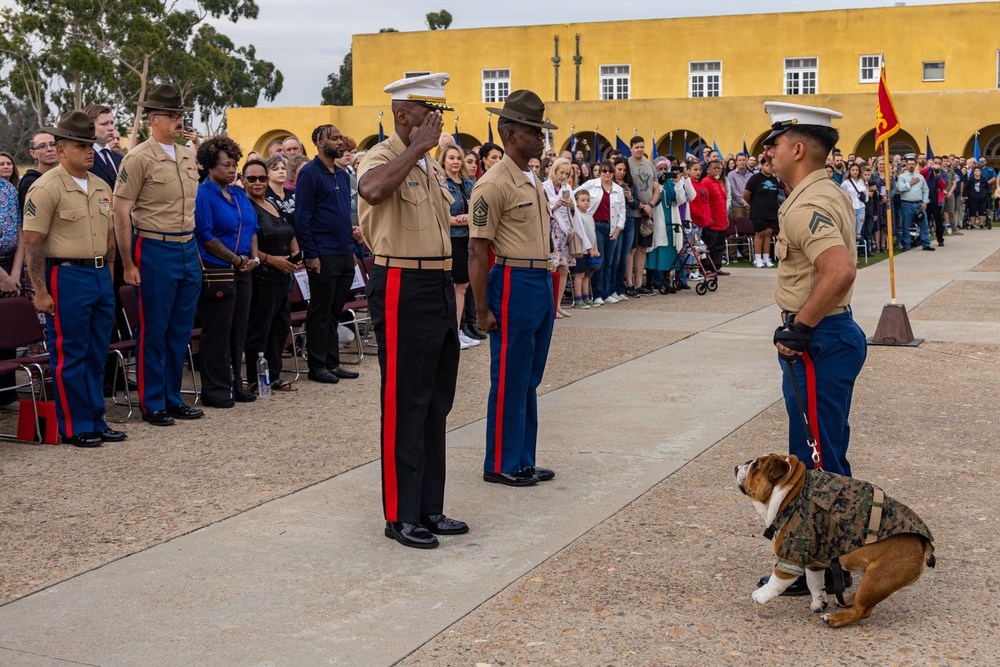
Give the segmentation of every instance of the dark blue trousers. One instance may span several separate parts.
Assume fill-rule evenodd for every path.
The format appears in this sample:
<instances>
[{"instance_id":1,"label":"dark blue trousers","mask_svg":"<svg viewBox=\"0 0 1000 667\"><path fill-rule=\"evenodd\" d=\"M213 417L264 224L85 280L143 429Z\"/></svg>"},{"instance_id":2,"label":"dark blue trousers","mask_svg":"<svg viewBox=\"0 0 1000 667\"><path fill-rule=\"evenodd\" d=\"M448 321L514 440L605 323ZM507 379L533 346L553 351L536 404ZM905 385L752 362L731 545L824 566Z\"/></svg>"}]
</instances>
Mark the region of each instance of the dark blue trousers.
<instances>
[{"instance_id":1,"label":"dark blue trousers","mask_svg":"<svg viewBox=\"0 0 1000 667\"><path fill-rule=\"evenodd\" d=\"M851 477L851 468L847 458L850 434L849 415L855 381L863 366L867 352L867 343L863 332L853 319L850 312L825 317L816 327L811 336L808 359L802 358L791 365L780 360L783 376L782 390L789 419L789 452L804 462L808 468L813 468L811 447L807 443L805 428L792 384L793 380L797 382L809 413L810 420L818 434L817 439L821 450L823 470Z\"/></svg>"},{"instance_id":2,"label":"dark blue trousers","mask_svg":"<svg viewBox=\"0 0 1000 667\"><path fill-rule=\"evenodd\" d=\"M193 239L183 243L171 242L133 236L134 261L140 272L141 284L139 291L139 326L137 349L138 384L141 409L146 413L184 404L181 392L184 365L201 287L201 265L196 243Z\"/></svg>"},{"instance_id":3,"label":"dark blue trousers","mask_svg":"<svg viewBox=\"0 0 1000 667\"><path fill-rule=\"evenodd\" d=\"M47 267L46 278L47 288L55 303L55 314L45 315L58 428L63 437L72 437L84 433L101 432L109 427L104 419L105 401L103 393L104 368L108 353L114 321L115 300L110 269L73 266Z\"/></svg>"},{"instance_id":4,"label":"dark blue trousers","mask_svg":"<svg viewBox=\"0 0 1000 667\"><path fill-rule=\"evenodd\" d=\"M514 473L535 465L538 417L536 390L542 379L553 329L553 289L550 271L543 269L516 268L496 265L489 272L487 294L488 306L498 320L498 329L490 333L491 363L491 384L488 402L485 463L484 470L490 472Z\"/></svg>"}]
</instances>

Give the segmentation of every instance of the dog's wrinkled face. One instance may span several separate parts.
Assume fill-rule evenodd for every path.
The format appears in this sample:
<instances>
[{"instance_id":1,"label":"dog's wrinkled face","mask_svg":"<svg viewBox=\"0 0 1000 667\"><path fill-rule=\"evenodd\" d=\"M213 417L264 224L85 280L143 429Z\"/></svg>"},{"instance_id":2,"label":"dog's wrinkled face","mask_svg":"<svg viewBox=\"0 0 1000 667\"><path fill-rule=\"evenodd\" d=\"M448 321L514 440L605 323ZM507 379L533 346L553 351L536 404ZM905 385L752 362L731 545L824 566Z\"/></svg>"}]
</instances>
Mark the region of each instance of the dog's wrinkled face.
<instances>
[{"instance_id":1,"label":"dog's wrinkled face","mask_svg":"<svg viewBox=\"0 0 1000 667\"><path fill-rule=\"evenodd\" d=\"M766 505L775 486L779 486L790 474L798 462L797 458L793 456L783 456L772 454L748 461L734 468L735 477L738 488L751 499Z\"/></svg>"}]
</instances>

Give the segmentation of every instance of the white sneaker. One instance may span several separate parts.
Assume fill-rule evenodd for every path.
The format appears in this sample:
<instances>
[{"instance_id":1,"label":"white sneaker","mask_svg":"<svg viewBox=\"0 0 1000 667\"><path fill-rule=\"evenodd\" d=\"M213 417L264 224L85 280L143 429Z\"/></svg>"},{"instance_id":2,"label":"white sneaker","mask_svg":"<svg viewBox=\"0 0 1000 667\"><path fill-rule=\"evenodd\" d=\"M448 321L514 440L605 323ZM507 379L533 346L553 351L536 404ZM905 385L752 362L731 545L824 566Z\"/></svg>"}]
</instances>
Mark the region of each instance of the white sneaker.
<instances>
[{"instance_id":1,"label":"white sneaker","mask_svg":"<svg viewBox=\"0 0 1000 667\"><path fill-rule=\"evenodd\" d=\"M612 294L608 298L604 300L604 303L613 304L617 303L620 300L617 298Z\"/></svg>"},{"instance_id":2,"label":"white sneaker","mask_svg":"<svg viewBox=\"0 0 1000 667\"><path fill-rule=\"evenodd\" d=\"M604 300L598 297L598 298L593 299L591 303L592 306L601 306L604 304Z\"/></svg>"},{"instance_id":3,"label":"white sneaker","mask_svg":"<svg viewBox=\"0 0 1000 667\"><path fill-rule=\"evenodd\" d=\"M766 257L764 260L764 266L768 268L772 268L776 265L771 261L770 257Z\"/></svg>"},{"instance_id":4,"label":"white sneaker","mask_svg":"<svg viewBox=\"0 0 1000 667\"><path fill-rule=\"evenodd\" d=\"M471 346L462 340L463 336L460 336L460 350L465 350L470 348Z\"/></svg>"},{"instance_id":5,"label":"white sneaker","mask_svg":"<svg viewBox=\"0 0 1000 667\"><path fill-rule=\"evenodd\" d=\"M703 275L698 271L691 271L688 275L688 279L691 280L699 280L703 279Z\"/></svg>"},{"instance_id":6,"label":"white sneaker","mask_svg":"<svg viewBox=\"0 0 1000 667\"><path fill-rule=\"evenodd\" d=\"M481 341L478 339L470 338L460 331L458 335L459 335L460 344L465 345L462 349L466 349L469 347L474 347L480 345Z\"/></svg>"},{"instance_id":7,"label":"white sneaker","mask_svg":"<svg viewBox=\"0 0 1000 667\"><path fill-rule=\"evenodd\" d=\"M613 296L619 301L625 301L630 300L628 299L630 298L623 294L614 293Z\"/></svg>"},{"instance_id":8,"label":"white sneaker","mask_svg":"<svg viewBox=\"0 0 1000 667\"><path fill-rule=\"evenodd\" d=\"M765 264L764 263L761 259L755 259L753 263L753 265L757 268L764 268Z\"/></svg>"},{"instance_id":9,"label":"white sneaker","mask_svg":"<svg viewBox=\"0 0 1000 667\"><path fill-rule=\"evenodd\" d=\"M354 341L355 335L351 328L348 327L343 324L338 324L338 340L340 348L344 348Z\"/></svg>"}]
</instances>

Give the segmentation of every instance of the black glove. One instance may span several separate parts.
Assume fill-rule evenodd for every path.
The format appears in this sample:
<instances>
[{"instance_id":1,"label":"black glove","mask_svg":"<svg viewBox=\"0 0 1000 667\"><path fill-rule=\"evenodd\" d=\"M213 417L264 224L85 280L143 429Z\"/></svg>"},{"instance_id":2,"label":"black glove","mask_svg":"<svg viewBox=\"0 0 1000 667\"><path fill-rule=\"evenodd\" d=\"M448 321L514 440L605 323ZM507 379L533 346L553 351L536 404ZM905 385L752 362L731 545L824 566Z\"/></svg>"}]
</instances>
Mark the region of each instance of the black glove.
<instances>
[{"instance_id":1,"label":"black glove","mask_svg":"<svg viewBox=\"0 0 1000 667\"><path fill-rule=\"evenodd\" d=\"M774 332L773 342L776 346L779 342L784 346L796 352L806 352L810 341L813 328L807 325L795 322L789 325L778 327ZM794 363L799 355L785 355L779 352L779 357L788 363Z\"/></svg>"}]
</instances>

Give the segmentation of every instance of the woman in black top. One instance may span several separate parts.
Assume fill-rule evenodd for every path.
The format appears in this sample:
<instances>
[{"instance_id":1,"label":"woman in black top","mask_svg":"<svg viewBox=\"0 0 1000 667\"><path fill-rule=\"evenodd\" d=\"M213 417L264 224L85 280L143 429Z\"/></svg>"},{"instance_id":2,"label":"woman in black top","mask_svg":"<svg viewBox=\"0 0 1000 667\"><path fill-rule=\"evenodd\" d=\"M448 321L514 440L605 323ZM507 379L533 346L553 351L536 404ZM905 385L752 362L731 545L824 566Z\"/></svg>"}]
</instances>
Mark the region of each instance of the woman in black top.
<instances>
[{"instance_id":1,"label":"woman in black top","mask_svg":"<svg viewBox=\"0 0 1000 667\"><path fill-rule=\"evenodd\" d=\"M252 271L253 287L249 324L245 346L246 372L248 378L257 378L256 366L259 352L263 352L268 364L272 391L298 391L296 386L281 379L282 352L289 330L290 318L289 294L290 274L302 267L301 258L295 263L289 259L300 252L291 219L281 214L267 196L269 172L264 163L256 159L244 164L243 175L246 191L256 211L259 228L257 233L258 253L262 263ZM251 390L256 390L256 381L251 384Z\"/></svg>"},{"instance_id":2,"label":"woman in black top","mask_svg":"<svg viewBox=\"0 0 1000 667\"><path fill-rule=\"evenodd\" d=\"M284 186L288 179L287 162L286 158L279 153L270 157L263 163L267 169L268 183L263 197L289 222L294 222L294 211L295 203L294 190L287 190Z\"/></svg>"}]
</instances>

